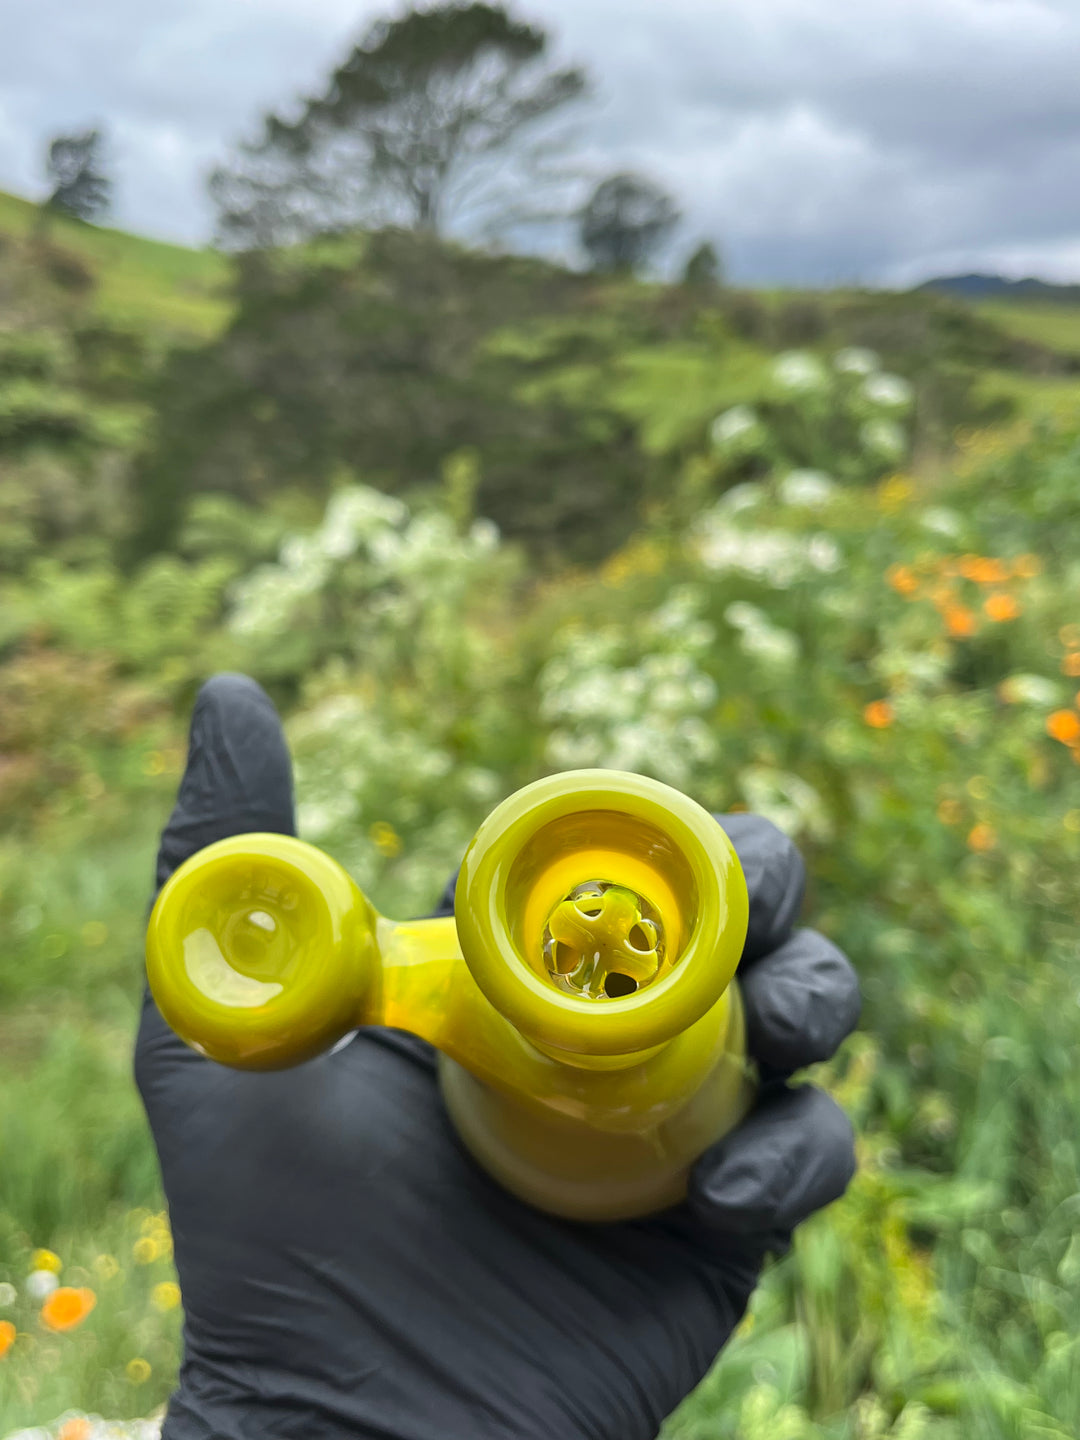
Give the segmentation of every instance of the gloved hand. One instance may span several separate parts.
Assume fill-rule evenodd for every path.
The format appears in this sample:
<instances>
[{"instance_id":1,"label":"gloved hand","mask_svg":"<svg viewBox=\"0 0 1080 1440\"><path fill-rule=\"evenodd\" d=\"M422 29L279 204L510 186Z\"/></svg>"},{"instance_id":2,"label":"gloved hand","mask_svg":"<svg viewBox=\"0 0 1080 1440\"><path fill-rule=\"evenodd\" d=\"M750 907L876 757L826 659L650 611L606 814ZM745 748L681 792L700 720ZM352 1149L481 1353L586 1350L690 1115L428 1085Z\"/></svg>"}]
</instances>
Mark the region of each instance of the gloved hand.
<instances>
[{"instance_id":1,"label":"gloved hand","mask_svg":"<svg viewBox=\"0 0 1080 1440\"><path fill-rule=\"evenodd\" d=\"M744 868L750 895L750 927L739 971L751 1049L767 1079L755 1110L695 1164L687 1201L648 1220L597 1226L555 1220L504 1193L464 1152L443 1110L431 1047L404 1032L367 1028L323 1056L288 1071L258 1074L225 1068L188 1049L167 1026L146 990L134 1069L158 1150L185 1310L183 1364L162 1440L647 1440L704 1375L742 1315L768 1252L783 1253L798 1222L841 1195L854 1171L852 1128L840 1108L814 1086L785 1084L793 1070L831 1055L859 1018L858 986L849 962L822 934L792 928L802 901L805 869L795 848L769 821L743 813L721 817ZM204 685L194 709L188 765L157 857L158 888L184 859L213 841L250 830L295 834L290 760L273 705L253 680L222 674Z\"/></svg>"}]
</instances>

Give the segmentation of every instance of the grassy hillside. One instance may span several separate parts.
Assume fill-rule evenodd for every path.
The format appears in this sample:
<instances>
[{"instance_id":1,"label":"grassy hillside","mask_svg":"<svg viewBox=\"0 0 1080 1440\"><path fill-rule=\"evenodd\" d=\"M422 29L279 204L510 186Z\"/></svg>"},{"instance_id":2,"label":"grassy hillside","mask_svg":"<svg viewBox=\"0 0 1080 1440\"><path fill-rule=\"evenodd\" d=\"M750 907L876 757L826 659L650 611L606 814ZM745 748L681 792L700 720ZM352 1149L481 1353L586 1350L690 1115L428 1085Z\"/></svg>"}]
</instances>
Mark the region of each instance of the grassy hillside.
<instances>
[{"instance_id":1,"label":"grassy hillside","mask_svg":"<svg viewBox=\"0 0 1080 1440\"><path fill-rule=\"evenodd\" d=\"M976 305L976 310L1005 332L1066 354L1080 357L1080 305L1041 302L1001 300L990 302L981 302Z\"/></svg>"},{"instance_id":2,"label":"grassy hillside","mask_svg":"<svg viewBox=\"0 0 1080 1440\"><path fill-rule=\"evenodd\" d=\"M218 332L228 319L231 308L227 293L229 267L221 255L211 250L198 250L132 235L108 227L91 225L57 215L48 218L46 233L49 239L83 262L94 283L91 309L104 320L122 324L161 328L178 336L207 338ZM26 239L41 222L41 209L31 202L0 191L0 234Z\"/></svg>"}]
</instances>

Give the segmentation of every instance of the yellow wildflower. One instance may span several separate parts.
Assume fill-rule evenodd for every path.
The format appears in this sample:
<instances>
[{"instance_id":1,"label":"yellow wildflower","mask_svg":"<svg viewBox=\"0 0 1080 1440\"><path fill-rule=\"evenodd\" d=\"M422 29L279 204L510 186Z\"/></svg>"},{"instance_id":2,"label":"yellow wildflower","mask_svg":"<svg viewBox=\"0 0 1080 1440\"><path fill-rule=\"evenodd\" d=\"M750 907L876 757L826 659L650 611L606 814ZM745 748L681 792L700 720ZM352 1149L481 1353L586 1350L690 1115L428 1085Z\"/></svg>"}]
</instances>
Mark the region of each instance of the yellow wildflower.
<instances>
[{"instance_id":1,"label":"yellow wildflower","mask_svg":"<svg viewBox=\"0 0 1080 1440\"><path fill-rule=\"evenodd\" d=\"M59 1274L63 1267L59 1256L48 1249L42 1248L34 1251L31 1257L30 1265L31 1271L44 1270Z\"/></svg>"},{"instance_id":2,"label":"yellow wildflower","mask_svg":"<svg viewBox=\"0 0 1080 1440\"><path fill-rule=\"evenodd\" d=\"M91 1440L93 1432L91 1423L86 1417L70 1417L61 1427L57 1434L57 1440Z\"/></svg>"},{"instance_id":3,"label":"yellow wildflower","mask_svg":"<svg viewBox=\"0 0 1080 1440\"><path fill-rule=\"evenodd\" d=\"M873 728L886 728L893 723L894 715L893 707L888 700L880 699L866 705L863 712L864 721Z\"/></svg>"},{"instance_id":4,"label":"yellow wildflower","mask_svg":"<svg viewBox=\"0 0 1080 1440\"><path fill-rule=\"evenodd\" d=\"M890 567L886 574L887 581L899 594L910 595L917 591L919 583L917 577L910 567L903 565L897 564Z\"/></svg>"},{"instance_id":5,"label":"yellow wildflower","mask_svg":"<svg viewBox=\"0 0 1080 1440\"><path fill-rule=\"evenodd\" d=\"M1009 570L1000 560L986 557L964 557L960 565L960 573L966 578L978 584L1000 584L1009 578Z\"/></svg>"},{"instance_id":6,"label":"yellow wildflower","mask_svg":"<svg viewBox=\"0 0 1080 1440\"><path fill-rule=\"evenodd\" d=\"M944 617L948 634L958 637L968 637L974 633L976 626L975 616L971 610L961 605L951 605L945 608Z\"/></svg>"},{"instance_id":7,"label":"yellow wildflower","mask_svg":"<svg viewBox=\"0 0 1080 1440\"><path fill-rule=\"evenodd\" d=\"M162 1282L154 1287L151 1298L156 1308L163 1312L173 1309L180 1303L181 1295L179 1286L174 1282Z\"/></svg>"},{"instance_id":8,"label":"yellow wildflower","mask_svg":"<svg viewBox=\"0 0 1080 1440\"><path fill-rule=\"evenodd\" d=\"M1020 614L1020 605L1014 597L1005 592L993 592L984 602L984 611L991 620L997 622L1002 622L1014 619Z\"/></svg>"},{"instance_id":9,"label":"yellow wildflower","mask_svg":"<svg viewBox=\"0 0 1080 1440\"><path fill-rule=\"evenodd\" d=\"M400 837L391 825L385 822L379 821L372 825L369 832L372 841L381 854L389 858L396 857L402 851L402 841Z\"/></svg>"},{"instance_id":10,"label":"yellow wildflower","mask_svg":"<svg viewBox=\"0 0 1080 1440\"><path fill-rule=\"evenodd\" d=\"M1047 733L1053 738L1064 744L1072 746L1080 742L1080 718L1075 711L1065 710L1059 710L1052 713L1046 720Z\"/></svg>"},{"instance_id":11,"label":"yellow wildflower","mask_svg":"<svg viewBox=\"0 0 1080 1440\"><path fill-rule=\"evenodd\" d=\"M125 1372L130 1383L134 1385L141 1385L147 1380L152 1372L150 1364L143 1357L134 1357L126 1365Z\"/></svg>"},{"instance_id":12,"label":"yellow wildflower","mask_svg":"<svg viewBox=\"0 0 1080 1440\"><path fill-rule=\"evenodd\" d=\"M96 1297L93 1291L85 1287L76 1288L64 1286L59 1288L46 1298L40 1312L43 1323L53 1330L64 1331L72 1329L81 1323L96 1305Z\"/></svg>"}]
</instances>

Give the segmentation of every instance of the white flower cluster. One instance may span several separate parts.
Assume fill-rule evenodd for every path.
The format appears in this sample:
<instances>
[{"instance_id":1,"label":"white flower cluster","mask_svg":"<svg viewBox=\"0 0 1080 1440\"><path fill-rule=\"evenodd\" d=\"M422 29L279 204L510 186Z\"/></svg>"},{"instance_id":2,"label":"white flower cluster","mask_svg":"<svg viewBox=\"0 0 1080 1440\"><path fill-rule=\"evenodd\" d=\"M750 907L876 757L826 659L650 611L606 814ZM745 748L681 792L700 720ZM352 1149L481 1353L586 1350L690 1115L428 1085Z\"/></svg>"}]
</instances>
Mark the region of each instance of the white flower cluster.
<instances>
[{"instance_id":1,"label":"white flower cluster","mask_svg":"<svg viewBox=\"0 0 1080 1440\"><path fill-rule=\"evenodd\" d=\"M805 836L821 841L827 841L832 835L833 827L826 805L817 790L799 776L766 766L750 766L740 771L739 782L746 803L751 811L769 819L795 841Z\"/></svg>"},{"instance_id":2,"label":"white flower cluster","mask_svg":"<svg viewBox=\"0 0 1080 1440\"><path fill-rule=\"evenodd\" d=\"M1024 704L1047 709L1062 702L1062 686L1052 679L1033 673L1017 673L1007 677L998 687L998 694L1009 704Z\"/></svg>"},{"instance_id":3,"label":"white flower cluster","mask_svg":"<svg viewBox=\"0 0 1080 1440\"><path fill-rule=\"evenodd\" d=\"M789 351L778 356L772 367L773 378L783 389L799 392L822 390L828 383L828 377L824 366L813 354L801 351Z\"/></svg>"},{"instance_id":4,"label":"white flower cluster","mask_svg":"<svg viewBox=\"0 0 1080 1440\"><path fill-rule=\"evenodd\" d=\"M289 537L281 547L278 563L259 567L233 587L229 629L239 636L272 636L288 630L303 599L323 590L341 564L353 558L363 562L372 588L391 581L420 583L427 593L458 591L477 565L499 547L498 530L490 520L476 520L466 536L458 535L450 518L440 512L411 517L403 503L368 487L354 486L337 492L329 501L322 525L312 533Z\"/></svg>"},{"instance_id":5,"label":"white flower cluster","mask_svg":"<svg viewBox=\"0 0 1080 1440\"><path fill-rule=\"evenodd\" d=\"M752 408L746 405L737 405L717 416L710 428L710 440L714 449L721 452L729 449L744 448L752 440L761 438L763 433L758 416Z\"/></svg>"},{"instance_id":6,"label":"white flower cluster","mask_svg":"<svg viewBox=\"0 0 1080 1440\"><path fill-rule=\"evenodd\" d=\"M715 683L697 665L697 657L710 648L716 638L712 627L700 618L701 595L691 587L683 587L647 619L641 633L648 648L631 663L626 636L614 628L598 633L576 628L562 633L556 653L540 673L540 716L550 727L545 752L547 763L558 768L602 767L646 773L682 789L692 784L697 769L716 761L716 738L705 716L718 699Z\"/></svg>"},{"instance_id":7,"label":"white flower cluster","mask_svg":"<svg viewBox=\"0 0 1080 1440\"><path fill-rule=\"evenodd\" d=\"M786 588L808 573L829 573L839 569L842 557L837 543L825 533L802 536L776 530L744 528L733 524L721 504L701 516L698 525L697 552L703 565L713 573L739 572L776 588Z\"/></svg>"},{"instance_id":8,"label":"white flower cluster","mask_svg":"<svg viewBox=\"0 0 1080 1440\"><path fill-rule=\"evenodd\" d=\"M748 655L780 668L790 667L798 659L800 648L797 637L790 632L774 625L763 610L747 602L734 602L724 611L724 618L739 634L740 648Z\"/></svg>"},{"instance_id":9,"label":"white flower cluster","mask_svg":"<svg viewBox=\"0 0 1080 1440\"><path fill-rule=\"evenodd\" d=\"M394 714L355 692L332 695L292 720L288 729L295 759L298 829L303 838L317 844L332 845L365 890L378 880L387 851L378 845L379 826L402 846L397 889L403 902L422 908L437 893L451 866L459 860L478 820L499 798L501 783L496 773L475 765L460 765L446 748L411 725L396 724Z\"/></svg>"},{"instance_id":10,"label":"white flower cluster","mask_svg":"<svg viewBox=\"0 0 1080 1440\"><path fill-rule=\"evenodd\" d=\"M78 1434L85 1434L88 1440L159 1440L163 1421L159 1418L122 1421L105 1419L99 1415L75 1410L67 1410L49 1425L24 1428L8 1434L4 1440L52 1440L63 1432L66 1424L71 1434L70 1422L86 1420L86 1428L80 1428Z\"/></svg>"},{"instance_id":11,"label":"white flower cluster","mask_svg":"<svg viewBox=\"0 0 1080 1440\"><path fill-rule=\"evenodd\" d=\"M837 488L835 482L822 472L810 469L792 470L780 483L779 494L782 502L793 507L813 509L826 505L834 498Z\"/></svg>"},{"instance_id":12,"label":"white flower cluster","mask_svg":"<svg viewBox=\"0 0 1080 1440\"><path fill-rule=\"evenodd\" d=\"M834 368L840 373L864 376L868 376L880 368L880 357L872 350L866 348L853 346L841 349L834 357Z\"/></svg>"},{"instance_id":13,"label":"white flower cluster","mask_svg":"<svg viewBox=\"0 0 1080 1440\"><path fill-rule=\"evenodd\" d=\"M911 404L913 397L913 389L908 381L899 376L886 373L877 373L869 376L862 387L862 394L872 403L886 408L901 409L907 408Z\"/></svg>"},{"instance_id":14,"label":"white flower cluster","mask_svg":"<svg viewBox=\"0 0 1080 1440\"><path fill-rule=\"evenodd\" d=\"M930 507L924 511L920 517L920 524L926 529L946 536L950 538L956 538L962 533L963 523L961 516L955 511L944 507Z\"/></svg>"},{"instance_id":15,"label":"white flower cluster","mask_svg":"<svg viewBox=\"0 0 1080 1440\"><path fill-rule=\"evenodd\" d=\"M899 460L907 451L908 439L904 429L894 420L882 417L868 421L861 429L859 438L866 449L887 460Z\"/></svg>"},{"instance_id":16,"label":"white flower cluster","mask_svg":"<svg viewBox=\"0 0 1080 1440\"><path fill-rule=\"evenodd\" d=\"M718 514L738 514L755 508L763 502L766 497L765 487L759 482L748 481L737 484L726 490L716 503L715 510Z\"/></svg>"}]
</instances>

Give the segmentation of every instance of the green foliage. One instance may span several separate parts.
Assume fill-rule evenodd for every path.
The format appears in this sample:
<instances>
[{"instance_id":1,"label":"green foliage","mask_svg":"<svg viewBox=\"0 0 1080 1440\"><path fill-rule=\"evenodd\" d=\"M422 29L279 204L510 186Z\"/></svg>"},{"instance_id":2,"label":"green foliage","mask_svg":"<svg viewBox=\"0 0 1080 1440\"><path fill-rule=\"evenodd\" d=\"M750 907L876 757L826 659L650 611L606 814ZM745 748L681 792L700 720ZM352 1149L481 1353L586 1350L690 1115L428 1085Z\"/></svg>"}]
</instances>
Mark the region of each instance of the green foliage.
<instances>
[{"instance_id":1,"label":"green foliage","mask_svg":"<svg viewBox=\"0 0 1080 1440\"><path fill-rule=\"evenodd\" d=\"M974 428L980 376L1011 377L1007 338L929 298L841 297L799 313L793 297L756 297L750 342L727 290L706 306L689 293L574 277L535 262L478 257L387 234L269 258L240 272L239 320L219 344L168 359L169 388L145 379L141 331L72 321L70 296L28 261L0 341L0 392L74 427L0 452L6 559L0 594L0 1315L17 1333L0 1366L3 1426L46 1424L70 1408L143 1415L169 1394L179 1357L169 1246L150 1140L131 1084L130 1049L142 987L141 936L156 844L182 765L187 717L197 683L216 668L253 672L282 704L295 757L301 833L345 861L385 914L430 911L476 825L501 797L540 773L578 764L625 766L666 779L715 809L764 812L799 842L810 865L805 917L853 957L866 997L861 1031L818 1073L856 1122L861 1167L847 1196L800 1230L792 1254L770 1268L725 1356L667 1425L671 1440L1068 1440L1080 1426L1076 869L1080 856L1080 572L1076 558L1080 434L1074 421ZM174 548L117 561L125 533L101 500L143 440L109 431L109 417L139 415L150 428L156 474L175 486ZM62 1283L93 1289L97 1305L71 1333L48 1332L28 1278L41 1245L57 1254ZM926 449L925 374L958 379L953 401L967 417L948 461ZM538 569L518 540L546 529L579 568ZM51 530L34 504L42 494L99 499ZM770 356L778 334L820 336Z\"/></svg>"},{"instance_id":2,"label":"green foliage","mask_svg":"<svg viewBox=\"0 0 1080 1440\"><path fill-rule=\"evenodd\" d=\"M136 468L140 523L128 556L173 546L191 495L220 492L260 507L285 490L325 501L342 465L409 502L431 491L448 457L468 447L477 457L476 509L545 564L592 563L610 553L682 482L684 466L701 455L703 434L716 415L741 403L766 405L768 426L811 467L867 468L851 436L856 414L782 407L793 392L770 380L771 350L795 348L826 372L836 352L874 350L883 366L912 386L910 448L923 464L938 463L951 452L956 428L1009 420L1028 376L1064 362L1019 344L954 302L928 294L758 298L723 289L663 288L572 274L538 261L465 252L403 231L326 238L309 247L249 256L236 262L237 313L231 329L208 346L174 352L154 392L157 426ZM877 425L881 463L891 463L887 426ZM991 389L982 383L991 365L1001 382ZM863 377L853 374L847 389L856 397ZM713 467L711 485L733 478Z\"/></svg>"},{"instance_id":3,"label":"green foliage","mask_svg":"<svg viewBox=\"0 0 1080 1440\"><path fill-rule=\"evenodd\" d=\"M228 335L208 349L177 353L160 381L158 429L152 451L139 469L143 516L135 553L171 544L190 493L215 490L260 505L284 488L326 497L343 462L392 494L415 496L431 489L447 457L467 446L477 453L476 511L549 558L583 560L603 553L631 531L645 490L645 462L628 421L602 395L517 394L521 370L483 342L520 319L565 312L589 297L591 282L537 261L496 259L436 245L422 237L389 232L369 237L348 264L345 244L320 247L318 263L307 264L298 255L247 259L240 270L240 311Z\"/></svg>"}]
</instances>

